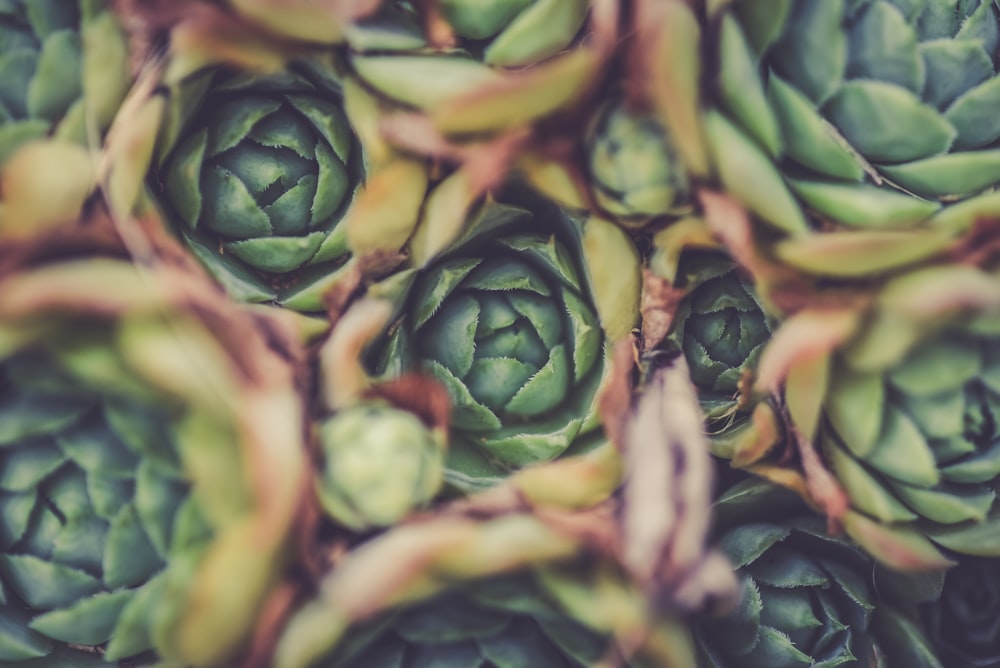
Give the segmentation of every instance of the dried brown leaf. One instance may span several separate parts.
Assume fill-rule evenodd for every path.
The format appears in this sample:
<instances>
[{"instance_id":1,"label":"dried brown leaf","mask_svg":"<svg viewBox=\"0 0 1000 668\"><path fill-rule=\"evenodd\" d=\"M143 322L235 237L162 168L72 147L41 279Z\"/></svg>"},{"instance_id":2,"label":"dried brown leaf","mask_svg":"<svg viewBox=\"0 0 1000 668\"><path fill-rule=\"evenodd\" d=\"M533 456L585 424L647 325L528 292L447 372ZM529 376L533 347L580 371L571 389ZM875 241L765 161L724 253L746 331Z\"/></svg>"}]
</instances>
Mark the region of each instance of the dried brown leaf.
<instances>
[{"instance_id":1,"label":"dried brown leaf","mask_svg":"<svg viewBox=\"0 0 1000 668\"><path fill-rule=\"evenodd\" d=\"M656 348L668 334L672 326L677 309L689 290L676 287L669 281L644 268L643 273L643 286L641 296L640 308L642 327L642 352L648 352Z\"/></svg>"}]
</instances>

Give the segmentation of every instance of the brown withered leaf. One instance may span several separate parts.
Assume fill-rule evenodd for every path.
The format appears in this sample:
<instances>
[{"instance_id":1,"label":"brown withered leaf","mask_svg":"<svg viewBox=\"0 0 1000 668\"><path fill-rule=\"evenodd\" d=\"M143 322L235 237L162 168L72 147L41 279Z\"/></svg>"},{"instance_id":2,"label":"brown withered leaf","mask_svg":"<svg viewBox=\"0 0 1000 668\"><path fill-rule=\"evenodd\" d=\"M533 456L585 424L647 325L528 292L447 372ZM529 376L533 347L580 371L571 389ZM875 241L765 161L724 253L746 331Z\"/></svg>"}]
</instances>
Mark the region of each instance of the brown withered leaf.
<instances>
[{"instance_id":1,"label":"brown withered leaf","mask_svg":"<svg viewBox=\"0 0 1000 668\"><path fill-rule=\"evenodd\" d=\"M712 496L713 474L708 440L704 430L704 418L683 355L669 356L661 353L647 359L652 369L626 426L624 455L626 472L620 513L623 539L622 554L624 562L636 579L651 592L659 605L688 611L725 604L735 598L736 579L725 560L707 548Z\"/></svg>"},{"instance_id":2,"label":"brown withered leaf","mask_svg":"<svg viewBox=\"0 0 1000 668\"><path fill-rule=\"evenodd\" d=\"M643 338L642 343L642 352L649 352L658 346L670 331L678 307L689 290L675 287L671 282L657 275L645 267L643 273L643 284L640 305Z\"/></svg>"},{"instance_id":3,"label":"brown withered leaf","mask_svg":"<svg viewBox=\"0 0 1000 668\"><path fill-rule=\"evenodd\" d=\"M843 489L822 461L814 443L803 436L786 411L781 411L785 424L785 432L789 434L798 454L810 502L820 509L827 516L828 532L836 535L841 532L844 517L849 508L849 500Z\"/></svg>"},{"instance_id":4,"label":"brown withered leaf","mask_svg":"<svg viewBox=\"0 0 1000 668\"><path fill-rule=\"evenodd\" d=\"M382 398L397 407L415 414L432 430L440 434L447 435L450 420L451 400L447 391L441 383L429 376L416 373L409 373L375 384L364 393L364 398Z\"/></svg>"},{"instance_id":5,"label":"brown withered leaf","mask_svg":"<svg viewBox=\"0 0 1000 668\"><path fill-rule=\"evenodd\" d=\"M226 62L251 69L272 70L280 68L289 59L304 53L307 47L265 29L224 6L204 0L115 0L114 8L122 19L130 38L130 70L136 75L148 60L162 57L169 42L173 50L190 53L197 53L214 61Z\"/></svg>"},{"instance_id":6,"label":"brown withered leaf","mask_svg":"<svg viewBox=\"0 0 1000 668\"><path fill-rule=\"evenodd\" d=\"M638 358L638 344L633 334L617 342L613 350L608 378L598 397L597 405L607 437L619 451L624 451L626 426L631 414L633 378Z\"/></svg>"},{"instance_id":7,"label":"brown withered leaf","mask_svg":"<svg viewBox=\"0 0 1000 668\"><path fill-rule=\"evenodd\" d=\"M976 221L971 228L947 253L947 257L950 262L976 266L988 269L1000 264L1000 218L984 218Z\"/></svg>"},{"instance_id":8,"label":"brown withered leaf","mask_svg":"<svg viewBox=\"0 0 1000 668\"><path fill-rule=\"evenodd\" d=\"M359 296L370 283L388 275L406 259L405 254L399 251L377 250L352 259L350 266L344 276L333 285L323 296L328 318L333 326L338 322L352 302Z\"/></svg>"}]
</instances>

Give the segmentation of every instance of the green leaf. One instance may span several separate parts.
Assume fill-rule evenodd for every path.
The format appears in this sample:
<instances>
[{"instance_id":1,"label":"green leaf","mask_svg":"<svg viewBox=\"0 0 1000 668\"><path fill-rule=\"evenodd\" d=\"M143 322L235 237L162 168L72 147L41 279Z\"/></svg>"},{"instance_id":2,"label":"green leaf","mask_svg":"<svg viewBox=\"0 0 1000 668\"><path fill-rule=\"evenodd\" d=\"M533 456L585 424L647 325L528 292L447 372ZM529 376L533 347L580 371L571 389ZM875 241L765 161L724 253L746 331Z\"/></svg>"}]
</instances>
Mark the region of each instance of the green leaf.
<instances>
[{"instance_id":1,"label":"green leaf","mask_svg":"<svg viewBox=\"0 0 1000 668\"><path fill-rule=\"evenodd\" d=\"M570 390L570 376L569 363L565 346L560 344L551 350L548 360L545 365L536 371L516 392L504 408L510 414L527 417L539 416L557 406Z\"/></svg>"},{"instance_id":2,"label":"green leaf","mask_svg":"<svg viewBox=\"0 0 1000 668\"><path fill-rule=\"evenodd\" d=\"M482 263L482 258L469 258L454 260L442 263L434 267L426 276L422 277L410 297L411 302L416 306L413 310L413 329L416 330L424 325L441 306L452 292L462 283L470 272Z\"/></svg>"},{"instance_id":3,"label":"green leaf","mask_svg":"<svg viewBox=\"0 0 1000 668\"><path fill-rule=\"evenodd\" d=\"M330 228L338 223L340 219L330 220L333 215L345 204L345 199L354 194L357 183L353 182L344 163L337 158L329 146L321 142L316 145L315 158L318 168L318 173L315 196L313 200L311 209L310 226L314 227L321 224L325 227Z\"/></svg>"},{"instance_id":4,"label":"green leaf","mask_svg":"<svg viewBox=\"0 0 1000 668\"><path fill-rule=\"evenodd\" d=\"M351 59L351 64L362 80L382 93L391 98L420 109L430 109L440 104L443 100L463 94L499 80L502 76L488 66L476 61L459 57L433 56L356 56Z\"/></svg>"},{"instance_id":5,"label":"green leaf","mask_svg":"<svg viewBox=\"0 0 1000 668\"><path fill-rule=\"evenodd\" d=\"M824 108L824 112L854 148L872 162L897 163L920 159L948 151L958 133L951 123L909 91L898 86L878 81L863 80L846 83Z\"/></svg>"},{"instance_id":6,"label":"green leaf","mask_svg":"<svg viewBox=\"0 0 1000 668\"><path fill-rule=\"evenodd\" d=\"M346 165L350 158L355 140L349 123L344 115L342 106L332 100L314 95L287 95L286 97L298 112L302 114L312 125L319 134L322 144L329 147L337 157L340 163Z\"/></svg>"},{"instance_id":7,"label":"green leaf","mask_svg":"<svg viewBox=\"0 0 1000 668\"><path fill-rule=\"evenodd\" d=\"M21 447L0 449L0 489L17 492L22 491L31 491L66 461L62 451L49 439L37 439L22 443Z\"/></svg>"},{"instance_id":8,"label":"green leaf","mask_svg":"<svg viewBox=\"0 0 1000 668\"><path fill-rule=\"evenodd\" d=\"M210 158L218 155L234 147L248 135L257 123L280 108L282 103L278 100L256 95L242 95L220 103L211 110L211 115L205 125L209 128L209 139L206 150L206 156Z\"/></svg>"},{"instance_id":9,"label":"green leaf","mask_svg":"<svg viewBox=\"0 0 1000 668\"><path fill-rule=\"evenodd\" d=\"M568 47L578 33L587 15L588 5L584 0L538 0L526 3L521 0L517 3L526 5L486 48L483 58L487 64L503 67L529 66L551 56ZM480 13L480 3L473 3L475 13ZM501 4L515 5L512 1Z\"/></svg>"},{"instance_id":10,"label":"green leaf","mask_svg":"<svg viewBox=\"0 0 1000 668\"><path fill-rule=\"evenodd\" d=\"M24 48L0 54L0 71L4 72L4 76L0 80L0 103L16 118L24 118L28 115L27 104L27 95L30 84L37 67L38 53Z\"/></svg>"},{"instance_id":11,"label":"green leaf","mask_svg":"<svg viewBox=\"0 0 1000 668\"><path fill-rule=\"evenodd\" d=\"M311 162L314 156L316 141L316 137L310 123L304 123L298 115L283 106L279 110L264 117L255 123L245 137L251 141L241 141L229 150L236 150L249 144L258 144L266 149L289 149L302 159ZM283 152L275 152L271 155L281 156Z\"/></svg>"},{"instance_id":12,"label":"green leaf","mask_svg":"<svg viewBox=\"0 0 1000 668\"><path fill-rule=\"evenodd\" d=\"M72 519L63 524L53 543L50 557L53 561L94 574L100 573L108 525L104 520L88 515L84 515Z\"/></svg>"},{"instance_id":13,"label":"green leaf","mask_svg":"<svg viewBox=\"0 0 1000 668\"><path fill-rule=\"evenodd\" d=\"M445 301L439 310L417 334L422 356L438 361L458 378L465 378L472 367L475 357L477 330L480 318L480 302L467 294L455 294Z\"/></svg>"},{"instance_id":14,"label":"green leaf","mask_svg":"<svg viewBox=\"0 0 1000 668\"><path fill-rule=\"evenodd\" d=\"M210 166L203 171L201 182L203 205L200 225L228 239L245 239L269 235L273 232L271 223L243 182L232 172L220 166Z\"/></svg>"},{"instance_id":15,"label":"green leaf","mask_svg":"<svg viewBox=\"0 0 1000 668\"><path fill-rule=\"evenodd\" d=\"M762 602L761 619L762 625L785 630L793 630L818 628L824 624L814 613L809 593L795 590L786 590L768 587L760 592Z\"/></svg>"},{"instance_id":16,"label":"green leaf","mask_svg":"<svg viewBox=\"0 0 1000 668\"><path fill-rule=\"evenodd\" d=\"M416 607L404 613L393 626L395 631L410 642L418 644L439 644L470 639L487 638L500 633L510 622L510 616L502 611L492 610L476 605L460 594L453 594L439 597L430 605Z\"/></svg>"},{"instance_id":17,"label":"green leaf","mask_svg":"<svg viewBox=\"0 0 1000 668\"><path fill-rule=\"evenodd\" d=\"M496 412L504 410L509 402L537 371L535 367L515 359L505 358L480 358L476 359L464 380L472 396ZM552 392L565 391L565 385L561 388L557 386L552 388Z\"/></svg>"},{"instance_id":18,"label":"green leaf","mask_svg":"<svg viewBox=\"0 0 1000 668\"><path fill-rule=\"evenodd\" d=\"M954 145L955 150L980 148L988 145L1000 137L1000 121L993 112L1000 103L1000 78L993 77L957 98L949 107L943 116L954 126L958 133Z\"/></svg>"},{"instance_id":19,"label":"green leaf","mask_svg":"<svg viewBox=\"0 0 1000 668\"><path fill-rule=\"evenodd\" d=\"M0 494L0 550L5 550L22 538L27 530L31 516L36 504L37 498L36 489L28 493L14 494ZM0 602L2 602L2 595L0 595Z\"/></svg>"},{"instance_id":20,"label":"green leaf","mask_svg":"<svg viewBox=\"0 0 1000 668\"><path fill-rule=\"evenodd\" d=\"M80 645L99 645L109 640L122 609L135 593L130 590L121 590L114 592L101 592L91 597L82 599L68 607L37 616L31 623L31 628L57 640Z\"/></svg>"},{"instance_id":21,"label":"green leaf","mask_svg":"<svg viewBox=\"0 0 1000 668\"><path fill-rule=\"evenodd\" d=\"M927 102L940 109L944 109L961 94L983 81L993 77L994 73L994 66L982 43L970 40L940 39L920 44L919 49L926 65L926 81L922 96Z\"/></svg>"},{"instance_id":22,"label":"green leaf","mask_svg":"<svg viewBox=\"0 0 1000 668\"><path fill-rule=\"evenodd\" d=\"M849 181L861 181L865 174L860 162L845 140L828 121L819 114L812 102L799 91L785 82L778 75L772 75L768 82L768 101L774 110L783 139L786 154L794 160L815 171L835 179Z\"/></svg>"},{"instance_id":23,"label":"green leaf","mask_svg":"<svg viewBox=\"0 0 1000 668\"><path fill-rule=\"evenodd\" d=\"M93 471L118 477L130 477L139 461L138 456L121 441L114 432L108 429L100 414L91 414L56 436L56 441L65 455L86 471Z\"/></svg>"},{"instance_id":24,"label":"green leaf","mask_svg":"<svg viewBox=\"0 0 1000 668\"><path fill-rule=\"evenodd\" d=\"M276 236L254 238L226 243L225 249L248 264L262 271L277 273L286 273L308 263L316 253L326 236L323 232L314 232L307 235L290 237Z\"/></svg>"},{"instance_id":25,"label":"green leaf","mask_svg":"<svg viewBox=\"0 0 1000 668\"><path fill-rule=\"evenodd\" d=\"M787 635L775 629L768 627L761 627L759 635L760 640L756 647L745 657L749 665L756 666L784 666L791 668L798 666L815 666L813 659L795 647Z\"/></svg>"},{"instance_id":26,"label":"green leaf","mask_svg":"<svg viewBox=\"0 0 1000 668\"><path fill-rule=\"evenodd\" d=\"M951 198L970 195L986 189L1000 181L1000 151L984 150L966 152L950 153L898 165L889 166L883 165L878 168L887 178L901 186L923 197L936 198Z\"/></svg>"},{"instance_id":27,"label":"green leaf","mask_svg":"<svg viewBox=\"0 0 1000 668\"><path fill-rule=\"evenodd\" d=\"M898 522L915 520L918 516L901 502L885 488L881 482L860 463L833 441L827 434L823 437L824 453L831 464L838 480L848 494L852 507L885 522Z\"/></svg>"},{"instance_id":28,"label":"green leaf","mask_svg":"<svg viewBox=\"0 0 1000 668\"><path fill-rule=\"evenodd\" d=\"M720 541L719 546L733 564L734 568L740 569L754 562L776 544L783 540L791 533L788 528L773 524L761 523L754 523L737 527L725 533Z\"/></svg>"},{"instance_id":29,"label":"green leaf","mask_svg":"<svg viewBox=\"0 0 1000 668\"><path fill-rule=\"evenodd\" d=\"M899 481L918 486L934 486L940 481L940 475L933 452L926 439L909 416L889 403L886 407L881 432L873 450L865 457L866 461L882 473Z\"/></svg>"},{"instance_id":30,"label":"green leaf","mask_svg":"<svg viewBox=\"0 0 1000 668\"><path fill-rule=\"evenodd\" d=\"M38 58L36 72L27 89L27 108L29 116L42 118L55 123L64 115L71 104L82 94L81 85L81 42L79 33L68 30L52 33L43 43Z\"/></svg>"},{"instance_id":31,"label":"green leaf","mask_svg":"<svg viewBox=\"0 0 1000 668\"><path fill-rule=\"evenodd\" d=\"M592 370L603 353L603 333L590 306L575 293L567 290L561 294L565 305L565 315L569 324L568 328L558 328L562 331L568 329L571 335L573 373L572 377L574 382L580 382L583 377ZM544 336L540 330L540 336Z\"/></svg>"},{"instance_id":32,"label":"green leaf","mask_svg":"<svg viewBox=\"0 0 1000 668\"><path fill-rule=\"evenodd\" d=\"M131 596L122 607L105 653L106 660L113 661L138 654L151 648L152 644L150 631L154 614L163 599L168 593L165 589L167 581L164 576L158 576L137 590L130 590Z\"/></svg>"},{"instance_id":33,"label":"green leaf","mask_svg":"<svg viewBox=\"0 0 1000 668\"><path fill-rule=\"evenodd\" d=\"M471 272L464 284L465 287L503 291L516 290L523 290L535 293L546 297L551 295L551 289L532 267L518 260L504 260L489 258Z\"/></svg>"},{"instance_id":34,"label":"green leaf","mask_svg":"<svg viewBox=\"0 0 1000 668\"><path fill-rule=\"evenodd\" d=\"M41 436L60 432L77 419L92 406L92 401L80 398L53 396L36 397L28 396L20 396L4 400L0 406L0 449L7 445L16 444L25 439L35 436Z\"/></svg>"},{"instance_id":35,"label":"green leaf","mask_svg":"<svg viewBox=\"0 0 1000 668\"><path fill-rule=\"evenodd\" d=\"M800 233L808 229L804 216L772 162L763 151L741 133L718 113L710 112L705 119L706 129L713 161L723 184L753 212L762 218L764 222L786 233Z\"/></svg>"},{"instance_id":36,"label":"green leaf","mask_svg":"<svg viewBox=\"0 0 1000 668\"><path fill-rule=\"evenodd\" d=\"M1 554L0 559L0 571L6 584L10 585L30 607L44 609L52 609L70 605L84 597L94 595L102 590L101 583L95 578L71 567L53 563L31 555Z\"/></svg>"},{"instance_id":37,"label":"green leaf","mask_svg":"<svg viewBox=\"0 0 1000 668\"><path fill-rule=\"evenodd\" d=\"M973 456L965 458L942 467L942 477L948 481L958 483L988 483L1000 476L1000 442L994 442L993 446Z\"/></svg>"},{"instance_id":38,"label":"green leaf","mask_svg":"<svg viewBox=\"0 0 1000 668\"><path fill-rule=\"evenodd\" d=\"M979 348L965 341L954 339L940 339L916 348L897 366L888 372L888 378L891 384L903 392L922 397L927 397L961 389L964 385L972 380L980 373L983 363Z\"/></svg>"},{"instance_id":39,"label":"green leaf","mask_svg":"<svg viewBox=\"0 0 1000 668\"><path fill-rule=\"evenodd\" d=\"M21 609L0 604L0 661L9 662L18 662L47 655L52 651L53 645L52 640L28 628L32 617L27 612Z\"/></svg>"},{"instance_id":40,"label":"green leaf","mask_svg":"<svg viewBox=\"0 0 1000 668\"><path fill-rule=\"evenodd\" d=\"M778 124L770 108L758 71L757 63L750 52L750 47L733 17L724 15L719 28L720 67L718 84L721 90L722 102L729 113L772 158L777 158L781 151L781 138Z\"/></svg>"},{"instance_id":41,"label":"green leaf","mask_svg":"<svg viewBox=\"0 0 1000 668\"><path fill-rule=\"evenodd\" d=\"M311 173L301 177L296 183L286 190L272 203L261 208L269 220L273 233L280 236L293 237L302 234L306 231L311 219L314 200L317 194L317 177Z\"/></svg>"},{"instance_id":42,"label":"green leaf","mask_svg":"<svg viewBox=\"0 0 1000 668\"><path fill-rule=\"evenodd\" d=\"M169 549L174 518L176 510L188 493L187 485L162 476L154 465L144 461L138 468L135 487L135 505L137 514L151 543L161 557L165 557Z\"/></svg>"},{"instance_id":43,"label":"green leaf","mask_svg":"<svg viewBox=\"0 0 1000 668\"><path fill-rule=\"evenodd\" d=\"M781 543L771 547L755 561L747 565L744 569L758 582L772 587L787 588L819 586L824 587L829 583L829 576L811 557L798 550Z\"/></svg>"},{"instance_id":44,"label":"green leaf","mask_svg":"<svg viewBox=\"0 0 1000 668\"><path fill-rule=\"evenodd\" d=\"M565 658L547 639L540 631L534 622L526 619L516 619L504 629L504 634L482 640L479 643L483 656L498 668L521 668L525 666L555 666L565 662Z\"/></svg>"},{"instance_id":45,"label":"green leaf","mask_svg":"<svg viewBox=\"0 0 1000 668\"><path fill-rule=\"evenodd\" d=\"M986 521L978 522L968 522L955 526L941 526L929 528L926 533L934 542L950 550L968 555L986 557L1000 557L1000 522L995 511Z\"/></svg>"},{"instance_id":46,"label":"green leaf","mask_svg":"<svg viewBox=\"0 0 1000 668\"><path fill-rule=\"evenodd\" d=\"M191 229L197 229L202 214L203 200L201 189L201 175L204 162L208 134L207 130L202 130L183 140L171 157L166 170L165 183L166 192L170 203L182 220Z\"/></svg>"},{"instance_id":47,"label":"green leaf","mask_svg":"<svg viewBox=\"0 0 1000 668\"><path fill-rule=\"evenodd\" d=\"M961 486L945 486L939 489L923 489L901 484L890 483L893 490L906 504L923 516L933 521L948 524L955 524L966 521L982 521L993 506L996 494L987 488L967 485Z\"/></svg>"},{"instance_id":48,"label":"green leaf","mask_svg":"<svg viewBox=\"0 0 1000 668\"><path fill-rule=\"evenodd\" d=\"M925 200L887 188L857 183L851 184L801 180L789 178L788 182L793 192L811 208L853 228L864 229L896 229L913 227L925 221L941 208L938 203Z\"/></svg>"},{"instance_id":49,"label":"green leaf","mask_svg":"<svg viewBox=\"0 0 1000 668\"><path fill-rule=\"evenodd\" d=\"M844 12L844 0L801 0L793 5L792 12L780 41L774 46L771 57L777 71L816 104L821 105L839 89L843 80L848 60L848 38L842 27Z\"/></svg>"},{"instance_id":50,"label":"green leaf","mask_svg":"<svg viewBox=\"0 0 1000 668\"><path fill-rule=\"evenodd\" d=\"M881 430L884 411L885 393L882 376L878 374L863 374L851 372L844 368L839 368L834 374L827 396L825 411L828 418L841 439L857 456L864 458L870 454L876 443Z\"/></svg>"},{"instance_id":51,"label":"green leaf","mask_svg":"<svg viewBox=\"0 0 1000 668\"><path fill-rule=\"evenodd\" d=\"M488 408L479 403L471 394L466 384L456 377L442 365L433 360L424 360L424 367L430 374L443 383L453 402L451 420L452 427L472 431L487 431L498 429L501 425L500 419Z\"/></svg>"},{"instance_id":52,"label":"green leaf","mask_svg":"<svg viewBox=\"0 0 1000 668\"><path fill-rule=\"evenodd\" d=\"M918 50L917 35L898 7L889 2L875 2L869 4L851 26L848 32L848 55L847 77L853 79L870 79L898 85L918 95L922 93L925 79L925 64Z\"/></svg>"},{"instance_id":53,"label":"green leaf","mask_svg":"<svg viewBox=\"0 0 1000 668\"><path fill-rule=\"evenodd\" d=\"M105 550L103 564L103 579L107 587L112 588L134 586L144 583L163 567L164 563L157 553L143 527L135 505L130 503L122 508L113 521L105 541Z\"/></svg>"}]
</instances>

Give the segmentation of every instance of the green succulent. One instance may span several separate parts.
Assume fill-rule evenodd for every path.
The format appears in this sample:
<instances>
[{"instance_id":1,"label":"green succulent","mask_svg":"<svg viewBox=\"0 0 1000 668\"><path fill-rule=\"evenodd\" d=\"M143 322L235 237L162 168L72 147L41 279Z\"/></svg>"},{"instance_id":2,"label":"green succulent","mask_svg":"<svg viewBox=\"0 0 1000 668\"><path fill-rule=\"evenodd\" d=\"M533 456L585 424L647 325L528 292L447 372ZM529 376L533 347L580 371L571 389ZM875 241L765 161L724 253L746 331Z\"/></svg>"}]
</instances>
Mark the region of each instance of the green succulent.
<instances>
[{"instance_id":1,"label":"green succulent","mask_svg":"<svg viewBox=\"0 0 1000 668\"><path fill-rule=\"evenodd\" d=\"M828 536L823 519L805 509L793 494L762 481L744 480L723 493L716 505L719 547L732 561L742 582L742 595L736 608L723 617L700 619L696 633L702 652L699 664L705 668L824 666L869 666L942 668L917 628L872 580L874 564L870 557L844 538Z\"/></svg>"},{"instance_id":2,"label":"green succulent","mask_svg":"<svg viewBox=\"0 0 1000 668\"><path fill-rule=\"evenodd\" d=\"M107 658L113 661L151 649L150 637L140 625L166 581L160 576L172 555L196 548L211 538L211 530L189 492L172 427L182 415L180 407L133 399L124 393L101 392L70 376L52 356L35 351L17 354L2 364L3 386L2 508L4 518L0 560L2 611L9 624L2 658L8 662L46 656L57 642L94 646L108 643Z\"/></svg>"},{"instance_id":3,"label":"green succulent","mask_svg":"<svg viewBox=\"0 0 1000 668\"><path fill-rule=\"evenodd\" d=\"M688 251L681 256L677 286L688 290L675 315L669 341L684 354L711 432L724 430L748 409L748 397L743 396L762 349L770 339L772 327L752 287L733 263L722 254L710 252Z\"/></svg>"},{"instance_id":4,"label":"green succulent","mask_svg":"<svg viewBox=\"0 0 1000 668\"><path fill-rule=\"evenodd\" d=\"M997 627L1000 619L997 612L1000 601L1000 560L968 558L963 560L955 567L946 572L940 598L922 606L922 616L928 637L933 641L936 650L950 668L986 668L1000 664L1000 632Z\"/></svg>"},{"instance_id":5,"label":"green succulent","mask_svg":"<svg viewBox=\"0 0 1000 668\"><path fill-rule=\"evenodd\" d=\"M164 208L170 213L186 243L236 299L253 302L275 302L298 310L319 311L324 307L319 296L332 274L348 257L346 231L340 223L365 175L362 150L345 115L339 87L330 69L301 63L278 75L257 76L212 70L185 80L168 95L167 133L160 146L161 166L154 176Z\"/></svg>"},{"instance_id":6,"label":"green succulent","mask_svg":"<svg viewBox=\"0 0 1000 668\"><path fill-rule=\"evenodd\" d=\"M626 224L641 224L652 218L682 211L687 202L689 184L687 175L679 162L669 136L653 115L633 112L628 109L624 100L608 100L597 109L587 130L585 142L588 153L588 173L593 196L600 207L614 218Z\"/></svg>"},{"instance_id":7,"label":"green succulent","mask_svg":"<svg viewBox=\"0 0 1000 668\"><path fill-rule=\"evenodd\" d=\"M776 347L771 362L784 356L790 365L785 374L784 397L791 417L803 438L815 441L851 507L841 518L849 534L879 559L898 568L942 568L951 564L950 553L989 556L1000 554L1000 545L993 539L999 510L995 500L1000 476L1000 438L997 343L1000 330L996 322L1000 301L996 275L967 265L930 266L899 275L884 284L862 308L845 308L839 313L808 309L789 318L775 334ZM803 350L816 350L816 328L806 324L813 322L833 332L814 357L799 356ZM773 375L773 369L761 367L761 376Z\"/></svg>"},{"instance_id":8,"label":"green succulent","mask_svg":"<svg viewBox=\"0 0 1000 668\"><path fill-rule=\"evenodd\" d=\"M439 490L443 481L444 448L438 437L413 413L389 406L374 404L356 406L337 413L319 426L319 436L322 459L322 472L316 479L316 487L321 505L331 517L348 526L358 529L395 524L416 508L427 503Z\"/></svg>"},{"instance_id":9,"label":"green succulent","mask_svg":"<svg viewBox=\"0 0 1000 668\"><path fill-rule=\"evenodd\" d=\"M71 649L101 654L106 661L164 659L192 666L222 666L240 650L279 568L297 494L289 484L297 484L302 468L302 452L288 447L299 434L281 427L268 437L284 444L279 468L266 460L271 443L261 445L248 418L234 411L234 401L253 401L246 376L237 381L229 354L195 316L151 293L148 280L168 280L166 276L142 276L128 262L94 257L18 273L2 282L0 345L0 614L0 664L24 666L89 665L88 655L57 663ZM271 367L278 390L268 393L272 418L282 411L295 415L292 388L282 389L278 367ZM270 466L266 492L253 485L242 466ZM221 312L209 316L217 329L232 326ZM206 607L199 591L211 582L214 601ZM243 368L252 374L253 364L269 364L265 356ZM225 562L228 575L216 572L219 561ZM255 504L268 506L268 518Z\"/></svg>"},{"instance_id":10,"label":"green succulent","mask_svg":"<svg viewBox=\"0 0 1000 668\"><path fill-rule=\"evenodd\" d=\"M445 513L393 528L352 550L323 577L322 594L309 599L292 614L282 632L271 664L278 668L346 668L358 666L412 668L419 666L506 668L533 666L581 668L608 660L635 667L687 668L692 665L689 638L672 619L650 613L642 596L615 565L588 551L580 539L529 514L488 515L474 519Z\"/></svg>"},{"instance_id":11,"label":"green succulent","mask_svg":"<svg viewBox=\"0 0 1000 668\"><path fill-rule=\"evenodd\" d=\"M582 0L490 0L483 2L464 0L443 0L435 6L456 37L455 48L472 56L488 65L498 67L516 67L534 64L557 53L570 45L580 32L588 12L588 3ZM426 50L429 46L422 33L421 23L427 16L410 3L396 0L385 0L374 15L361 21L348 34L348 40L358 51L378 51L417 52Z\"/></svg>"},{"instance_id":12,"label":"green succulent","mask_svg":"<svg viewBox=\"0 0 1000 668\"><path fill-rule=\"evenodd\" d=\"M398 312L387 333L370 348L371 369L379 376L396 376L408 370L424 370L445 385L453 403L446 480L463 488L491 484L511 470L595 446L600 440L595 400L606 369L606 339L582 253L579 225L553 206L535 213L515 206L488 202L473 217L464 238L419 269L392 280Z\"/></svg>"},{"instance_id":13,"label":"green succulent","mask_svg":"<svg viewBox=\"0 0 1000 668\"><path fill-rule=\"evenodd\" d=\"M98 131L106 130L127 89L128 75L125 65L124 37L117 21L100 0L7 0L0 4L0 152L0 163L6 161L21 144L53 135L57 138L84 145L88 143L88 123L93 123Z\"/></svg>"},{"instance_id":14,"label":"green succulent","mask_svg":"<svg viewBox=\"0 0 1000 668\"><path fill-rule=\"evenodd\" d=\"M998 92L997 66L1000 56L1000 8L991 0L942 0L907 2L891 0L726 0L710 3L712 42L718 61L710 100L716 110L708 115L706 128L724 182L769 222L790 232L806 229L803 209L852 227L909 227L923 222L943 204L986 190L1000 182L1000 127L992 111Z\"/></svg>"},{"instance_id":15,"label":"green succulent","mask_svg":"<svg viewBox=\"0 0 1000 668\"><path fill-rule=\"evenodd\" d=\"M318 668L381 668L391 666L402 668L431 665L444 667L476 665L485 668L512 668L526 666L544 666L554 668L585 668L596 664L608 649L607 639L569 616L529 575L494 578L465 584L421 603L398 610L358 629L330 656L314 664Z\"/></svg>"},{"instance_id":16,"label":"green succulent","mask_svg":"<svg viewBox=\"0 0 1000 668\"><path fill-rule=\"evenodd\" d=\"M994 508L1000 471L1000 364L996 352L1000 341L994 336L980 336L960 329L938 333L917 345L897 364L881 368L859 369L846 359L833 371L825 406L825 428L820 432L824 450L856 507L880 521L891 523L921 522L941 527L983 523ZM995 549L977 542L944 542L952 550L976 553Z\"/></svg>"}]
</instances>

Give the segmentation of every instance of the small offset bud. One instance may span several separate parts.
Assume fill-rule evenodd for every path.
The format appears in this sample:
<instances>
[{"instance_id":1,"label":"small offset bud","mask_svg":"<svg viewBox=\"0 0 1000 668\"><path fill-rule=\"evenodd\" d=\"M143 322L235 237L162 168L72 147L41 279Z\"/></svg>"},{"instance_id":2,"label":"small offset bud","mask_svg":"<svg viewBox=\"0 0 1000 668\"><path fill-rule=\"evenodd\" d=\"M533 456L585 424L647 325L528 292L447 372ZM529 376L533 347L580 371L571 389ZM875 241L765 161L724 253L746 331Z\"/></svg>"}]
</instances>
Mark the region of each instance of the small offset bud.
<instances>
[{"instance_id":1,"label":"small offset bud","mask_svg":"<svg viewBox=\"0 0 1000 668\"><path fill-rule=\"evenodd\" d=\"M407 411L383 405L363 405L344 410L320 426L320 442L324 463L315 485L321 505L332 518L352 528L359 529L392 525L434 497L443 482L444 446L416 416Z\"/></svg>"}]
</instances>

